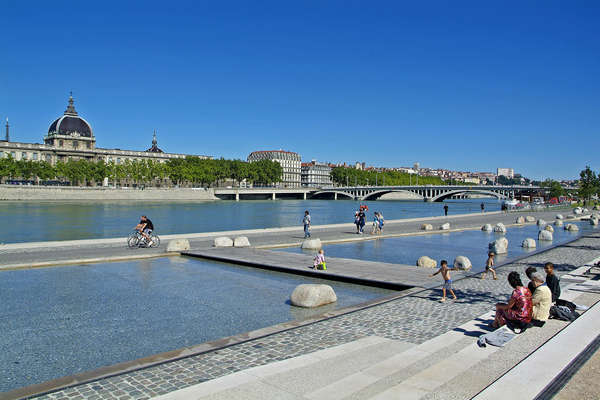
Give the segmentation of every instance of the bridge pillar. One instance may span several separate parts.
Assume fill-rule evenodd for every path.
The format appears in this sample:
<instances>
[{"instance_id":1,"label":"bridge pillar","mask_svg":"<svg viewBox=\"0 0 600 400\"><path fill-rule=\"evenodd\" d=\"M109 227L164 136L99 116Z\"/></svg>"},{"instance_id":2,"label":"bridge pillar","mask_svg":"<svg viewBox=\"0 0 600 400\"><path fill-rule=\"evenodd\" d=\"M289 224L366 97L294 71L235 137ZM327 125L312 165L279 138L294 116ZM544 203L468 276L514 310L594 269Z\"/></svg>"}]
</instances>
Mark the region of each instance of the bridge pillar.
<instances>
[{"instance_id":1,"label":"bridge pillar","mask_svg":"<svg viewBox=\"0 0 600 400\"><path fill-rule=\"evenodd\" d=\"M307 200L307 194L305 191L303 194L303 200Z\"/></svg>"},{"instance_id":2,"label":"bridge pillar","mask_svg":"<svg viewBox=\"0 0 600 400\"><path fill-rule=\"evenodd\" d=\"M336 191L334 194L334 200L338 200L338 195Z\"/></svg>"},{"instance_id":3,"label":"bridge pillar","mask_svg":"<svg viewBox=\"0 0 600 400\"><path fill-rule=\"evenodd\" d=\"M240 199L239 193L240 192L236 191L235 196L235 201L239 201Z\"/></svg>"},{"instance_id":4,"label":"bridge pillar","mask_svg":"<svg viewBox=\"0 0 600 400\"><path fill-rule=\"evenodd\" d=\"M271 197L272 200L276 200L276 194L274 191L272 194L272 199Z\"/></svg>"}]
</instances>

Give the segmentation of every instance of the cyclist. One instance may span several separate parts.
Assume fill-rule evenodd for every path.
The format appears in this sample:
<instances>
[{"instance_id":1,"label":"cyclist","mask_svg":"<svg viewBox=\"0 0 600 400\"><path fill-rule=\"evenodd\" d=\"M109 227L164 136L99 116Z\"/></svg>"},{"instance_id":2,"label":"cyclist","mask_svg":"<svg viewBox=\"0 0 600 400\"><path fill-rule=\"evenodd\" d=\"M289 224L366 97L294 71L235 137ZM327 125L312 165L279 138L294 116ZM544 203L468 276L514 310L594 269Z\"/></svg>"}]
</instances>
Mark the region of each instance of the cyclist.
<instances>
[{"instance_id":1,"label":"cyclist","mask_svg":"<svg viewBox=\"0 0 600 400\"><path fill-rule=\"evenodd\" d=\"M149 219L144 215L142 215L140 221L138 225L136 225L135 230L139 231L142 236L146 239L147 246L150 247L152 246L152 242L150 236L154 228L152 221Z\"/></svg>"}]
</instances>

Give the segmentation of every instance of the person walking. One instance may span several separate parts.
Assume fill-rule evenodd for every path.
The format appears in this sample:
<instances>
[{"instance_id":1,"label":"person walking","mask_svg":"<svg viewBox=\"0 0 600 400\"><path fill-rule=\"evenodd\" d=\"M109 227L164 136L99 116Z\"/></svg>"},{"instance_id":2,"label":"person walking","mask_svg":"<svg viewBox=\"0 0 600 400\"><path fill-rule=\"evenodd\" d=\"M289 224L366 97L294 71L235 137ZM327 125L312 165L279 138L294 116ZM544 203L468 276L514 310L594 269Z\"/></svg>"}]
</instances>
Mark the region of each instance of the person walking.
<instances>
[{"instance_id":1,"label":"person walking","mask_svg":"<svg viewBox=\"0 0 600 400\"><path fill-rule=\"evenodd\" d=\"M306 210L304 214L303 222L304 230L304 237L305 239L310 237L311 235L310 233L311 217L308 210Z\"/></svg>"},{"instance_id":2,"label":"person walking","mask_svg":"<svg viewBox=\"0 0 600 400\"><path fill-rule=\"evenodd\" d=\"M446 302L446 292L448 289L454 300L458 299L454 292L452 286L452 280L449 271L456 269L454 268L449 268L446 260L441 260L440 267L437 272L429 275L431 277L441 273L441 275L444 280L444 284L442 290L443 295L439 302Z\"/></svg>"},{"instance_id":3,"label":"person walking","mask_svg":"<svg viewBox=\"0 0 600 400\"><path fill-rule=\"evenodd\" d=\"M364 227L366 223L366 215L364 210L362 208L359 212L359 234L363 234L364 232Z\"/></svg>"},{"instance_id":4,"label":"person walking","mask_svg":"<svg viewBox=\"0 0 600 400\"><path fill-rule=\"evenodd\" d=\"M444 210L445 216L449 215L448 214L448 206L446 203L443 208Z\"/></svg>"},{"instance_id":5,"label":"person walking","mask_svg":"<svg viewBox=\"0 0 600 400\"><path fill-rule=\"evenodd\" d=\"M494 259L495 253L493 252L489 252L488 254L488 258L486 262L485 269L481 276L481 279L485 279L487 272L492 272L494 281L495 280L497 280L497 275L494 268Z\"/></svg>"}]
</instances>

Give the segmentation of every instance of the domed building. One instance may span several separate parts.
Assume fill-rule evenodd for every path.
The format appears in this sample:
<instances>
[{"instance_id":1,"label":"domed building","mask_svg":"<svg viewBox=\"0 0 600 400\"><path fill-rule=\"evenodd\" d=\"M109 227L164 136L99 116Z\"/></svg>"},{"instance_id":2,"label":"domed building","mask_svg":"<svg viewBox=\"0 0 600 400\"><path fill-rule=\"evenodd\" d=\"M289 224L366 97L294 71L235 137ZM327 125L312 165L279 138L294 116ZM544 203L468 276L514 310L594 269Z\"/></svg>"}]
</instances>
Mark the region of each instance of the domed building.
<instances>
[{"instance_id":1,"label":"domed building","mask_svg":"<svg viewBox=\"0 0 600 400\"><path fill-rule=\"evenodd\" d=\"M113 149L108 149L96 147L96 138L91 124L78 114L74 105L74 100L71 94L68 101L68 105L64 113L50 124L47 134L44 138L44 144L36 144L10 141L8 119L6 125L6 135L5 140L0 140L0 157L10 156L16 160L44 160L54 165L59 161L63 161L85 159L91 161L103 160L107 163L121 164L127 160L142 160L147 159L164 162L170 159L185 158L189 154L167 153L157 146L156 130L153 135L152 146L144 151ZM207 159L213 157L200 155L194 155L200 158Z\"/></svg>"},{"instance_id":2,"label":"domed building","mask_svg":"<svg viewBox=\"0 0 600 400\"><path fill-rule=\"evenodd\" d=\"M43 139L45 143L56 147L75 150L80 148L87 149L95 149L95 139L91 126L86 120L79 116L74 106L74 101L72 95L69 98L69 104L63 115L55 120L49 127L47 136Z\"/></svg>"}]
</instances>

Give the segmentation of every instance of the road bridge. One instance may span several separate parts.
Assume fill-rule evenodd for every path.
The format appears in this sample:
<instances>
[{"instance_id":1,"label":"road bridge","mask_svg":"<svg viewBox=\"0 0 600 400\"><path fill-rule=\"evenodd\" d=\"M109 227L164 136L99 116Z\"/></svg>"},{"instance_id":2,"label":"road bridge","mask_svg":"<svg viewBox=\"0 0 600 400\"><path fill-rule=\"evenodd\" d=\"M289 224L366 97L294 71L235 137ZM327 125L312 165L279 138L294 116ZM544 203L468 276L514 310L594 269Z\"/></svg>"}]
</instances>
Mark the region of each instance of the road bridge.
<instances>
[{"instance_id":1,"label":"road bridge","mask_svg":"<svg viewBox=\"0 0 600 400\"><path fill-rule=\"evenodd\" d=\"M389 193L403 193L415 198L430 202L440 202L449 198L464 198L474 195L480 195L504 199L518 198L524 195L538 195L541 188L530 186L506 186L460 185L405 185L403 186L362 186L340 187L306 188L218 188L214 190L216 196L222 199L235 200L262 199L322 199L339 200L344 199L365 201L378 199L382 196Z\"/></svg>"}]
</instances>

